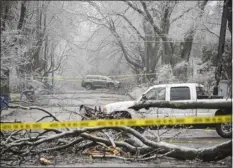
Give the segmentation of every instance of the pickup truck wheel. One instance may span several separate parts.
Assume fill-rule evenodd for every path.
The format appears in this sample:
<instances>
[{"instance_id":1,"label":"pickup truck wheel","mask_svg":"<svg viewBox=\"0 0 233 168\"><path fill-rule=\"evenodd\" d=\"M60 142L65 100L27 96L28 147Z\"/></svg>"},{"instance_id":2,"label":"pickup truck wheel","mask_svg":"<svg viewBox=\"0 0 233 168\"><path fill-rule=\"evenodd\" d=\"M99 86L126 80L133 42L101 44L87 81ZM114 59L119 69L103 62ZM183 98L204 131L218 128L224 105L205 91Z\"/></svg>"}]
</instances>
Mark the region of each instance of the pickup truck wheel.
<instances>
[{"instance_id":1,"label":"pickup truck wheel","mask_svg":"<svg viewBox=\"0 0 233 168\"><path fill-rule=\"evenodd\" d=\"M131 114L127 111L116 111L111 114L111 118L116 119L132 119L132 118ZM143 127L137 126L133 126L130 128L132 128L141 133L141 134L145 132L145 128Z\"/></svg>"},{"instance_id":2,"label":"pickup truck wheel","mask_svg":"<svg viewBox=\"0 0 233 168\"><path fill-rule=\"evenodd\" d=\"M88 83L88 84L85 85L85 88L88 90L92 89L92 85Z\"/></svg>"},{"instance_id":3,"label":"pickup truck wheel","mask_svg":"<svg viewBox=\"0 0 233 168\"><path fill-rule=\"evenodd\" d=\"M216 127L216 131L218 134L219 135L223 138L231 138L232 136L232 124L230 123L219 123L221 124L217 124ZM221 110L220 112L220 110L215 114L218 115L225 115L230 113L225 112L227 111Z\"/></svg>"}]
</instances>

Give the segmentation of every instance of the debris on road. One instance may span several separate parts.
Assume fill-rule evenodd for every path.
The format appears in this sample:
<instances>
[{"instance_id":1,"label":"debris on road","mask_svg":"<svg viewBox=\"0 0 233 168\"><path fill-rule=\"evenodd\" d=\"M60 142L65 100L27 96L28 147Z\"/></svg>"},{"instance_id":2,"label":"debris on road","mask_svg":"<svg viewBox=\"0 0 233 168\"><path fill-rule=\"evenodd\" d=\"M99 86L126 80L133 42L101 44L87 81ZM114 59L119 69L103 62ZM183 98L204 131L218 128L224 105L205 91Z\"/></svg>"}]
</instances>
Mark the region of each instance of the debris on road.
<instances>
[{"instance_id":1,"label":"debris on road","mask_svg":"<svg viewBox=\"0 0 233 168\"><path fill-rule=\"evenodd\" d=\"M37 131L32 130L4 131L1 132L1 142L0 146L1 162L1 166L11 165L12 166L26 163L33 158L40 158L40 163L45 165L52 164L52 161L45 157L39 157L43 154L50 154L54 152L64 153L76 153L80 155L88 155L93 160L96 158L112 158L131 161L138 161L153 160L165 157L174 158L180 160L194 160L198 159L204 161L215 161L220 160L232 155L231 150L232 140L230 140L212 147L196 149L197 148L183 147L179 146L162 141L158 142L147 138L136 130L132 128L124 126L120 126L116 127L94 127L78 129L72 129L68 128L64 129L48 129ZM96 108L91 108L83 105L80 110L84 113L85 119L98 119L106 117L110 119L119 118L119 115L107 115L107 116ZM41 122L46 118L50 118L54 121L58 121L60 120L49 112L39 107L28 107L18 106L18 108L22 108L26 110L30 110L35 108L47 114L36 122ZM10 157L12 161L8 161Z\"/></svg>"},{"instance_id":2,"label":"debris on road","mask_svg":"<svg viewBox=\"0 0 233 168\"><path fill-rule=\"evenodd\" d=\"M48 165L52 163L51 161L45 158L40 158L39 161L41 165Z\"/></svg>"}]
</instances>

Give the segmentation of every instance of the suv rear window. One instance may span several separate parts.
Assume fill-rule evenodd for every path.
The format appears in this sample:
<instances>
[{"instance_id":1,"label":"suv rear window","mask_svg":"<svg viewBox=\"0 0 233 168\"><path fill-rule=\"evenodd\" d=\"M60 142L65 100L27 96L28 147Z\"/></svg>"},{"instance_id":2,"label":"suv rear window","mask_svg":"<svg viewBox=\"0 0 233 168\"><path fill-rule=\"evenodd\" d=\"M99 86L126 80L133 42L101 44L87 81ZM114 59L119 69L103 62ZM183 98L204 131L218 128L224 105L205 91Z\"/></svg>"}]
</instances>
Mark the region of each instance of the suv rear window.
<instances>
[{"instance_id":1,"label":"suv rear window","mask_svg":"<svg viewBox=\"0 0 233 168\"><path fill-rule=\"evenodd\" d=\"M189 87L171 87L170 92L170 100L190 100L190 91Z\"/></svg>"}]
</instances>

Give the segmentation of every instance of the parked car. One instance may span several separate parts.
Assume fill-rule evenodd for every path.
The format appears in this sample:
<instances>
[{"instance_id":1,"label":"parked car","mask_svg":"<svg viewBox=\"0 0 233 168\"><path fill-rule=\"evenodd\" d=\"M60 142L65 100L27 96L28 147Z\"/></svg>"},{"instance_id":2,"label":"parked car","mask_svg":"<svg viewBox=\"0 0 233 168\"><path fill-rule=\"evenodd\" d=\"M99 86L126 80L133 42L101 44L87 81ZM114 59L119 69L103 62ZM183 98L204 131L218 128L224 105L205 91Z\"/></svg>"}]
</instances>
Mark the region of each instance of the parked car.
<instances>
[{"instance_id":1,"label":"parked car","mask_svg":"<svg viewBox=\"0 0 233 168\"><path fill-rule=\"evenodd\" d=\"M141 109L138 111L132 110L134 109L129 109L129 107L140 101L155 100L161 101L184 102L197 101L195 102L202 101L211 101L216 102L231 101L231 99L226 100L219 96L214 96L210 98L204 90L204 86L197 83L183 83L179 84L161 84L155 85L146 90L140 97L137 101L127 101L119 102L108 104L103 107L103 111L105 114L116 113L119 115L119 113L126 117L126 112L130 118L152 118L175 117L198 116L206 116L225 115L232 114L232 108L226 109L183 109L161 108L157 108ZM232 128L231 123L223 123L219 124L214 124L208 125L206 124L202 125L193 125L193 128L197 128L197 126L201 128L211 127L215 127L217 132L221 137L228 138L232 137Z\"/></svg>"},{"instance_id":2,"label":"parked car","mask_svg":"<svg viewBox=\"0 0 233 168\"><path fill-rule=\"evenodd\" d=\"M120 86L120 82L112 79L106 76L96 75L88 75L84 77L82 81L81 86L86 88L87 90L101 88L107 88L112 90L116 88L119 88Z\"/></svg>"}]
</instances>

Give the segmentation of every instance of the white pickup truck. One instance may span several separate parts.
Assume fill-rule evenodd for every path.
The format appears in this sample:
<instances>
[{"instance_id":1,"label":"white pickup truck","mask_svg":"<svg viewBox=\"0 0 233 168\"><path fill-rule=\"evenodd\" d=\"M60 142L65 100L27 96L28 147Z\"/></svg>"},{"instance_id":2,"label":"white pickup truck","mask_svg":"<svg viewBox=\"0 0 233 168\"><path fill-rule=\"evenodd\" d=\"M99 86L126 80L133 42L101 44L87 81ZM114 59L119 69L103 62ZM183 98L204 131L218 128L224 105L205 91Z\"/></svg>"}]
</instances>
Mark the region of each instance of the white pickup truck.
<instances>
[{"instance_id":1,"label":"white pickup truck","mask_svg":"<svg viewBox=\"0 0 233 168\"><path fill-rule=\"evenodd\" d=\"M210 99L206 93L203 85L196 83L183 83L179 84L161 84L155 85L146 90L136 101L127 101L119 102L108 104L104 106L103 110L105 114L116 113L123 116L121 118L153 118L174 117L197 116L210 116L221 115L232 114L232 108L216 109L185 109L163 108L159 108L155 107L147 109L144 108L137 111L128 108L134 105L141 101L153 100L162 101L182 102L205 101L218 102L227 101L231 101L231 99L227 100L219 97L217 97ZM224 124L206 125L198 125L205 128L212 126L216 127L216 130L219 135L224 138L231 138L232 132L231 123L222 123ZM196 125L193 127L197 129Z\"/></svg>"}]
</instances>

